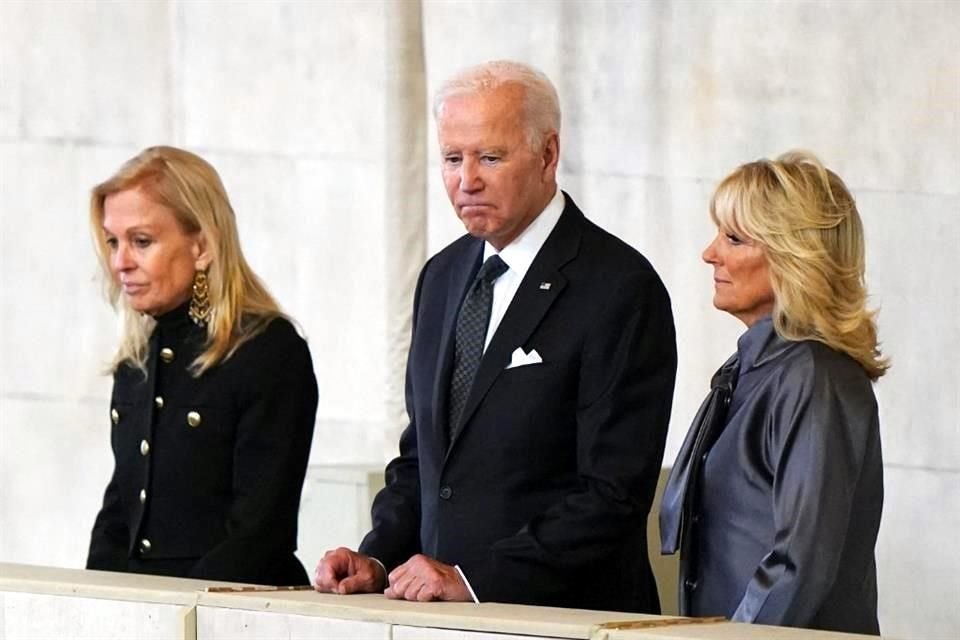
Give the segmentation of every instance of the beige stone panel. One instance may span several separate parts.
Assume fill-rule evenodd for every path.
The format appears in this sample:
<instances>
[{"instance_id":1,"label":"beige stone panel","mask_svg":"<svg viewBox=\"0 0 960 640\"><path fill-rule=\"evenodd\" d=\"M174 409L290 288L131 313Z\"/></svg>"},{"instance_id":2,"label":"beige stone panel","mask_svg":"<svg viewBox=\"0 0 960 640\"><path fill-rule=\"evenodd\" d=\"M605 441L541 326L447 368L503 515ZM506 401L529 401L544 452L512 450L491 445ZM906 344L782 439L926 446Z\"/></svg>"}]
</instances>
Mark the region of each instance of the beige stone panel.
<instances>
[{"instance_id":1,"label":"beige stone panel","mask_svg":"<svg viewBox=\"0 0 960 640\"><path fill-rule=\"evenodd\" d=\"M857 192L857 198L865 228L869 286L872 306L879 309L878 326L883 350L891 359L892 367L875 387L881 409L881 427L885 462L955 471L960 470L960 384L960 360L956 357L960 352L960 281L957 277L956 253L960 243L960 196L926 196L898 193Z\"/></svg>"},{"instance_id":2,"label":"beige stone panel","mask_svg":"<svg viewBox=\"0 0 960 640\"><path fill-rule=\"evenodd\" d=\"M453 629L442 629L423 627L413 627L398 625L394 625L392 629L392 640L552 640L546 636L509 634L459 630Z\"/></svg>"},{"instance_id":3,"label":"beige stone panel","mask_svg":"<svg viewBox=\"0 0 960 640\"><path fill-rule=\"evenodd\" d=\"M24 14L27 6L26 0L18 0L0 3L0 139L19 139L22 123L21 84L25 30L14 27L25 22Z\"/></svg>"},{"instance_id":4,"label":"beige stone panel","mask_svg":"<svg viewBox=\"0 0 960 640\"><path fill-rule=\"evenodd\" d=\"M134 637L140 640L172 640L188 638L183 619L187 607L151 602L130 602L40 594L7 592L2 594L4 631L6 640L31 640L45 638L69 638L79 640L127 640Z\"/></svg>"},{"instance_id":5,"label":"beige stone panel","mask_svg":"<svg viewBox=\"0 0 960 640\"><path fill-rule=\"evenodd\" d=\"M89 188L109 175L127 156L128 150L111 150L60 143L0 142L0 206L3 212L0 224L0 350L5 355L0 371L0 393L31 393L62 398L100 397L104 395L104 366L109 362L115 343L116 320L102 295L101 281L88 223Z\"/></svg>"},{"instance_id":6,"label":"beige stone panel","mask_svg":"<svg viewBox=\"0 0 960 640\"><path fill-rule=\"evenodd\" d=\"M370 464L381 467L385 462L396 455L398 439L385 435L389 429L393 429L395 425L385 421L367 420L350 420L331 418L321 416L316 423L310 459L310 464ZM385 451L389 452L385 458Z\"/></svg>"},{"instance_id":7,"label":"beige stone panel","mask_svg":"<svg viewBox=\"0 0 960 640\"><path fill-rule=\"evenodd\" d=\"M8 31L15 33L12 47L3 49L4 83L16 87L7 99L13 104L9 118L6 103L0 110L0 131L9 130L9 121L17 121L19 135L26 138L65 139L92 142L143 144L165 138L170 134L172 121L170 78L170 33L168 19L168 3L158 0L128 3L36 1L15 0L5 3L0 18Z\"/></svg>"},{"instance_id":8,"label":"beige stone panel","mask_svg":"<svg viewBox=\"0 0 960 640\"><path fill-rule=\"evenodd\" d=\"M384 484L383 465L365 465L311 465L308 471L300 506L298 556L312 578L316 566L326 552L341 546L356 549L364 536L371 529L371 504L376 493Z\"/></svg>"},{"instance_id":9,"label":"beige stone panel","mask_svg":"<svg viewBox=\"0 0 960 640\"><path fill-rule=\"evenodd\" d=\"M568 170L718 179L744 161L798 147L813 149L857 186L956 194L956 176L960 170L960 83L955 44L960 34L960 5L950 2L856 2L816 3L567 3L562 89L564 105Z\"/></svg>"},{"instance_id":10,"label":"beige stone panel","mask_svg":"<svg viewBox=\"0 0 960 640\"><path fill-rule=\"evenodd\" d=\"M0 561L82 568L85 564L94 519L102 504L103 494L113 468L107 400L69 402L42 397L13 397L0 395L0 522L5 523L0 532Z\"/></svg>"},{"instance_id":11,"label":"beige stone panel","mask_svg":"<svg viewBox=\"0 0 960 640\"><path fill-rule=\"evenodd\" d=\"M938 471L887 465L885 469L885 492L884 509L877 549L880 625L883 636L892 640L952 640L960 636L960 613L956 600L960 570L960 550L955 542L960 528L960 474L955 471Z\"/></svg>"},{"instance_id":12,"label":"beige stone panel","mask_svg":"<svg viewBox=\"0 0 960 640\"><path fill-rule=\"evenodd\" d=\"M510 0L483 0L475 2L453 2L446 0L423 0L424 32L427 59L428 85L432 103L433 93L442 81L459 70L488 60L501 59L519 60L536 66L552 77L559 75L563 60L560 54L564 47L561 29L570 2L558 3L553 0L530 0L521 3Z\"/></svg>"},{"instance_id":13,"label":"beige stone panel","mask_svg":"<svg viewBox=\"0 0 960 640\"><path fill-rule=\"evenodd\" d=\"M288 0L277 2L177 2L175 10L179 47L175 58L183 100L178 106L184 138L199 146L325 157L378 158L383 142L383 98L385 38L382 1L349 2L344 0L308 2Z\"/></svg>"},{"instance_id":14,"label":"beige stone panel","mask_svg":"<svg viewBox=\"0 0 960 640\"><path fill-rule=\"evenodd\" d=\"M621 621L658 620L657 616L616 612L529 606L497 603L447 602L415 602L392 600L380 594L358 594L345 596L307 591L281 591L264 593L199 593L199 605L207 607L223 607L272 612L276 614L292 614L353 620L387 622L391 624L436 629L460 629L478 632L514 634L553 638L588 638L594 625L613 620Z\"/></svg>"},{"instance_id":15,"label":"beige stone panel","mask_svg":"<svg viewBox=\"0 0 960 640\"><path fill-rule=\"evenodd\" d=\"M277 638L286 638L290 640L339 640L347 638L359 640L391 640L390 624L290 614L202 606L197 608L197 637L212 640L271 640Z\"/></svg>"}]
</instances>

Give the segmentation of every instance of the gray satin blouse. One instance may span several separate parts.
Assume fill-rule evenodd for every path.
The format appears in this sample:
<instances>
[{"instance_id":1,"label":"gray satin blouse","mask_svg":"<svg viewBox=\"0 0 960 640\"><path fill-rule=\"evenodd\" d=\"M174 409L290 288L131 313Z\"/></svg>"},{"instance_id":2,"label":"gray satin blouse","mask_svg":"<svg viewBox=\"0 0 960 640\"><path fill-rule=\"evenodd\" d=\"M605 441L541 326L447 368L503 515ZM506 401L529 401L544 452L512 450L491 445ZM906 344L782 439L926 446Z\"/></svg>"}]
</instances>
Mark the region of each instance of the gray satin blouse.
<instances>
[{"instance_id":1,"label":"gray satin blouse","mask_svg":"<svg viewBox=\"0 0 960 640\"><path fill-rule=\"evenodd\" d=\"M680 589L681 614L697 616L724 615L736 621L878 634L876 569L874 551L882 511L883 481L877 405L869 377L853 359L815 341L791 342L778 337L769 317L754 324L738 341L738 351L724 367L740 365L726 417L712 446L696 453L695 473L674 466L665 494L661 524L664 552L672 552L669 528L680 528L678 510L689 484L697 484L689 517L683 520ZM695 422L681 449L678 461L690 461L699 425Z\"/></svg>"}]
</instances>

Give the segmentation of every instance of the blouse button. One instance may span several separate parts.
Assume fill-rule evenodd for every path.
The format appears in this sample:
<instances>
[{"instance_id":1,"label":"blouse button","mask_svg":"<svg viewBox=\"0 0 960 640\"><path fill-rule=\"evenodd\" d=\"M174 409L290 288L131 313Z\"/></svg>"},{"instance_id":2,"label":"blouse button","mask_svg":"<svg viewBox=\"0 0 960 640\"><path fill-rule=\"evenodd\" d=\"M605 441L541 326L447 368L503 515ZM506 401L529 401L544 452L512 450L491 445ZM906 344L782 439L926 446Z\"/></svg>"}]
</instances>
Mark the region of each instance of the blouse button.
<instances>
[{"instance_id":1,"label":"blouse button","mask_svg":"<svg viewBox=\"0 0 960 640\"><path fill-rule=\"evenodd\" d=\"M202 421L201 416L198 412L194 411L190 411L187 415L187 422L190 427L199 427Z\"/></svg>"},{"instance_id":2,"label":"blouse button","mask_svg":"<svg viewBox=\"0 0 960 640\"><path fill-rule=\"evenodd\" d=\"M141 489L141 490L139 494L139 500L142 505L146 502L147 494L145 489Z\"/></svg>"},{"instance_id":3,"label":"blouse button","mask_svg":"<svg viewBox=\"0 0 960 640\"><path fill-rule=\"evenodd\" d=\"M140 550L141 554L145 554L149 552L152 547L151 542L145 538L140 541Z\"/></svg>"},{"instance_id":4,"label":"blouse button","mask_svg":"<svg viewBox=\"0 0 960 640\"><path fill-rule=\"evenodd\" d=\"M169 363L173 361L175 357L174 351L167 347L165 347L160 350L160 357L165 363Z\"/></svg>"},{"instance_id":5,"label":"blouse button","mask_svg":"<svg viewBox=\"0 0 960 640\"><path fill-rule=\"evenodd\" d=\"M140 445L140 452L142 456L147 456L150 450L149 442L146 439L142 439Z\"/></svg>"},{"instance_id":6,"label":"blouse button","mask_svg":"<svg viewBox=\"0 0 960 640\"><path fill-rule=\"evenodd\" d=\"M164 406L164 400L162 396L156 396L154 402L157 409L162 409Z\"/></svg>"},{"instance_id":7,"label":"blouse button","mask_svg":"<svg viewBox=\"0 0 960 640\"><path fill-rule=\"evenodd\" d=\"M116 408L112 408L110 414L111 420L113 424L118 424L120 418L120 414Z\"/></svg>"}]
</instances>

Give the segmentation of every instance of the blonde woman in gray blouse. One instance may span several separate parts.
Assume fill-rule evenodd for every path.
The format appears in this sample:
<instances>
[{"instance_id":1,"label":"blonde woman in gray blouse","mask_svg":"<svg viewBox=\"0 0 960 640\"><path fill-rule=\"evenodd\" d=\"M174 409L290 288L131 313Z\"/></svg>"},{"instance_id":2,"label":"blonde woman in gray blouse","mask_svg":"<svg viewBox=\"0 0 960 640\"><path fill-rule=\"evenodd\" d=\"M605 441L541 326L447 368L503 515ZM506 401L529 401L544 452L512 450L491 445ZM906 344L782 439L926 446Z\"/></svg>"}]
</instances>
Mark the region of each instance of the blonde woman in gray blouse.
<instances>
[{"instance_id":1,"label":"blonde woman in gray blouse","mask_svg":"<svg viewBox=\"0 0 960 640\"><path fill-rule=\"evenodd\" d=\"M713 378L710 393L694 421L671 472L660 516L662 552L681 552L680 613L695 616L720 615L745 622L878 634L875 547L882 509L883 482L877 406L872 385L889 367L879 352L873 313L866 308L863 230L854 200L841 179L807 152L790 152L774 160L762 160L741 166L721 182L711 200L710 214L719 231L702 256L714 268L714 306L739 318L747 327L734 353Z\"/></svg>"}]
</instances>

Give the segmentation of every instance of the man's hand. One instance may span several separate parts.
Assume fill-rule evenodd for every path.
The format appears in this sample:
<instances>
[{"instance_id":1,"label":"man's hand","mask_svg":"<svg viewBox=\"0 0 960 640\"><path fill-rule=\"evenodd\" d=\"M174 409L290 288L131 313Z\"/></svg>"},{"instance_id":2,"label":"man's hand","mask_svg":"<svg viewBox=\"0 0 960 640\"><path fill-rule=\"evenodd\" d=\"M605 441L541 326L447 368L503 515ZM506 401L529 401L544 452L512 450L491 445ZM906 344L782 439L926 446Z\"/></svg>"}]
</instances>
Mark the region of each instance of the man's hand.
<instances>
[{"instance_id":1,"label":"man's hand","mask_svg":"<svg viewBox=\"0 0 960 640\"><path fill-rule=\"evenodd\" d=\"M386 581L385 572L381 564L371 558L343 547L326 552L316 569L314 585L317 591L342 594L380 592L384 589Z\"/></svg>"},{"instance_id":2,"label":"man's hand","mask_svg":"<svg viewBox=\"0 0 960 640\"><path fill-rule=\"evenodd\" d=\"M472 601L472 597L455 567L447 565L423 555L419 554L412 557L406 562L392 571L389 576L389 586L384 593L388 598L422 602L435 600L452 601Z\"/></svg>"}]
</instances>

